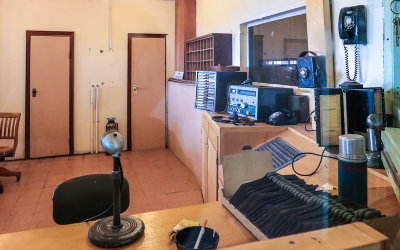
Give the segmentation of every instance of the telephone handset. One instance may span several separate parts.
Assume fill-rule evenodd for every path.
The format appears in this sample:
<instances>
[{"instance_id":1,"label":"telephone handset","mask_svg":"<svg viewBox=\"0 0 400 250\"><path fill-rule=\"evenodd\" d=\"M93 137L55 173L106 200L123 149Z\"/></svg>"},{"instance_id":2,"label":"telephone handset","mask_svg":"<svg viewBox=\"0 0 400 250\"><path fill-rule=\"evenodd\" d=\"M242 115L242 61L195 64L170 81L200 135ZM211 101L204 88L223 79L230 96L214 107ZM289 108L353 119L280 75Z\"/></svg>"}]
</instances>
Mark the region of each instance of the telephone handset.
<instances>
[{"instance_id":1,"label":"telephone handset","mask_svg":"<svg viewBox=\"0 0 400 250\"><path fill-rule=\"evenodd\" d=\"M343 44L345 52L345 61L347 82L341 85L342 88L362 88L362 85L356 82L358 76L360 56L359 55L359 44L366 45L367 43L366 11L366 7L363 5L356 6L343 8L340 11L338 23L339 37L343 40ZM347 49L346 45L355 45L354 52L354 77L352 78L350 77L348 48Z\"/></svg>"},{"instance_id":2,"label":"telephone handset","mask_svg":"<svg viewBox=\"0 0 400 250\"><path fill-rule=\"evenodd\" d=\"M344 44L360 44L367 45L366 18L366 9L364 5L359 5L357 6L342 8L339 15L339 35L342 40Z\"/></svg>"}]
</instances>

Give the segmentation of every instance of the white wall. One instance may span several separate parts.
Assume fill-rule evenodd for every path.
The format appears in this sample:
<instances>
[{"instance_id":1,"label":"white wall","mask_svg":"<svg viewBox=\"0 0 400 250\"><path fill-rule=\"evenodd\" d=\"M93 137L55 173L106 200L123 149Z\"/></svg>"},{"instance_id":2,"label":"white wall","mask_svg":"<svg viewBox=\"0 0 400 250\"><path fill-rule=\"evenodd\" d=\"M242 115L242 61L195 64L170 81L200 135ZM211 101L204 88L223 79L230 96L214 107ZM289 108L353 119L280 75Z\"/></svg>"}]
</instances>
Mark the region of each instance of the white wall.
<instances>
[{"instance_id":1,"label":"white wall","mask_svg":"<svg viewBox=\"0 0 400 250\"><path fill-rule=\"evenodd\" d=\"M334 0L332 11L333 36L334 40L335 81L337 85L347 80L346 77L344 53L343 44L338 32L338 21L340 9L344 7L360 5L367 5L367 45L365 46L360 45L361 67L361 76L359 76L358 81L366 86L374 86L383 87L384 80L383 57L383 23L384 11L382 3L382 0ZM350 58L349 62L350 68L350 77L353 77L354 73L354 50L352 47L349 51Z\"/></svg>"},{"instance_id":2,"label":"white wall","mask_svg":"<svg viewBox=\"0 0 400 250\"><path fill-rule=\"evenodd\" d=\"M20 124L19 141L17 152L17 157L24 157L25 105L25 30L70 31L75 31L75 107L74 111L75 125L75 153L89 152L90 146L89 88L91 84L98 84L102 82L100 96L100 135L105 131L106 117L115 116L120 127L120 131L126 136L126 129L127 103L126 99L127 69L127 33L158 33L167 34L167 77L173 76L174 53L175 2L171 0L112 0L112 33L113 51L108 51L108 0L0 0L0 112L22 112L22 119ZM105 53L98 53L102 49Z\"/></svg>"},{"instance_id":3,"label":"white wall","mask_svg":"<svg viewBox=\"0 0 400 250\"><path fill-rule=\"evenodd\" d=\"M305 6L305 0L246 0L197 0L197 36L219 32L232 33L233 37L233 65L240 65L240 24L268 16L300 7ZM361 46L361 70L362 74L359 81L367 86L383 86L383 13L382 0L332 0L332 13L333 39L336 85L342 83L345 79L344 53L343 46L338 34L337 27L339 11L342 7L351 6L362 4L367 5L368 31L368 46ZM351 60L350 65L353 65Z\"/></svg>"}]
</instances>

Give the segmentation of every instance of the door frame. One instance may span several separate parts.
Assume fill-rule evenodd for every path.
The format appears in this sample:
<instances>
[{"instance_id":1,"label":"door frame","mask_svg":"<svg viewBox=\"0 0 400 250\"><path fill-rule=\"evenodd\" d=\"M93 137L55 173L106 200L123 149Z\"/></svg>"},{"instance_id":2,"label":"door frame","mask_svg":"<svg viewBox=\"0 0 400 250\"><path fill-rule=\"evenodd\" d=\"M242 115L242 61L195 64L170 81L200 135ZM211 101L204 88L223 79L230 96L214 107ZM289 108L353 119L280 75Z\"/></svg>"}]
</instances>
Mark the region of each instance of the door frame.
<instances>
[{"instance_id":1,"label":"door frame","mask_svg":"<svg viewBox=\"0 0 400 250\"><path fill-rule=\"evenodd\" d=\"M30 89L30 70L31 48L31 36L68 36L70 40L70 50L69 73L69 155L74 155L74 32L64 31L41 31L27 30L26 33L26 80L25 103L25 158L28 159L30 158L30 100L31 96Z\"/></svg>"},{"instance_id":2,"label":"door frame","mask_svg":"<svg viewBox=\"0 0 400 250\"><path fill-rule=\"evenodd\" d=\"M167 94L166 75L167 75L166 68L166 54L167 56L166 40L167 34L158 34L136 33L128 33L128 54L127 63L128 67L127 74L127 150L132 152L132 130L131 132L132 122L131 108L132 100L132 89L131 84L132 80L131 75L131 68L132 64L131 60L132 54L132 49L131 42L132 38L165 38L165 74L164 78L165 92L164 94L165 98L165 127L166 133L167 131L167 115L166 111L167 107L167 99L166 92ZM167 138L166 139L166 145L167 143ZM165 136L167 137L167 132Z\"/></svg>"}]
</instances>

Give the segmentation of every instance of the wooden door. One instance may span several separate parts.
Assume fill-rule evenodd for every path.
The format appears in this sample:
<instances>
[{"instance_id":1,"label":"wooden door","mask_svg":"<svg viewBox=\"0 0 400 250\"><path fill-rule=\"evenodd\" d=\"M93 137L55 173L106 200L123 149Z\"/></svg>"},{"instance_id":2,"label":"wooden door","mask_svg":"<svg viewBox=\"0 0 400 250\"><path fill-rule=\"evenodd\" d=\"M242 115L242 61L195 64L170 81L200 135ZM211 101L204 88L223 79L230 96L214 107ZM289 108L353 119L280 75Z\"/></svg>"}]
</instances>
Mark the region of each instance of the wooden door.
<instances>
[{"instance_id":1,"label":"wooden door","mask_svg":"<svg viewBox=\"0 0 400 250\"><path fill-rule=\"evenodd\" d=\"M166 35L129 34L128 39L128 150L145 150L166 148L166 127L165 116L166 112L165 99L166 91L165 87L166 83Z\"/></svg>"},{"instance_id":2,"label":"wooden door","mask_svg":"<svg viewBox=\"0 0 400 250\"><path fill-rule=\"evenodd\" d=\"M27 39L26 102L26 158L35 158L73 154L73 91L73 32L66 32L27 31Z\"/></svg>"}]
</instances>

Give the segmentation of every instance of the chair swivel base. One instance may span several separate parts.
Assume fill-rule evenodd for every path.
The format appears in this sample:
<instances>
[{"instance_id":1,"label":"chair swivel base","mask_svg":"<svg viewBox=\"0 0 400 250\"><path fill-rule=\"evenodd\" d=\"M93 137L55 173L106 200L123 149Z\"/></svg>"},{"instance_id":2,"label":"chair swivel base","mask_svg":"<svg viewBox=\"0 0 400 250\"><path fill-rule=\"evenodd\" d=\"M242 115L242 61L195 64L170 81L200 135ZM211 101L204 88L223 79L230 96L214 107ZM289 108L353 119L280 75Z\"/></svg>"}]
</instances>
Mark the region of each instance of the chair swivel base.
<instances>
[{"instance_id":1,"label":"chair swivel base","mask_svg":"<svg viewBox=\"0 0 400 250\"><path fill-rule=\"evenodd\" d=\"M122 227L118 229L112 229L113 221L113 217L111 216L103 219L99 221L92 225L89 231L88 236L91 243L97 246L102 247L108 248L125 246L134 242L142 237L144 233L145 227L144 223L140 219L136 217L131 216L121 215L121 223Z\"/></svg>"}]
</instances>

